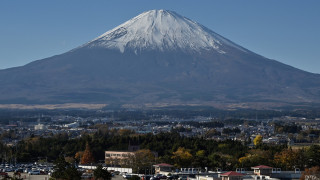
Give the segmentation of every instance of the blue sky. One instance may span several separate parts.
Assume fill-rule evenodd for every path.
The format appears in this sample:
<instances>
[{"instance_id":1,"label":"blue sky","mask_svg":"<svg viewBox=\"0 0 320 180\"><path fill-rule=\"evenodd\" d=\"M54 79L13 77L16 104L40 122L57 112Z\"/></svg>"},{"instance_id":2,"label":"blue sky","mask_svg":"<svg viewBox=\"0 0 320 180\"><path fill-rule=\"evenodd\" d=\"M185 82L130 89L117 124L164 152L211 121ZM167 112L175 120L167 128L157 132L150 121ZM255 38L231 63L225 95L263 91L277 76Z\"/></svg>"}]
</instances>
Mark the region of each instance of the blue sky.
<instances>
[{"instance_id":1,"label":"blue sky","mask_svg":"<svg viewBox=\"0 0 320 180\"><path fill-rule=\"evenodd\" d=\"M10 0L0 0L0 69L24 65L32 61L63 53L83 44L116 26L145 11L153 9L163 9L172 10L201 24L234 42L248 49L261 55L310 72L320 73L320 0L301 1L295 0L270 0L266 1L254 0L174 0L97 0L93 1L85 0L30 0L26 1Z\"/></svg>"}]
</instances>

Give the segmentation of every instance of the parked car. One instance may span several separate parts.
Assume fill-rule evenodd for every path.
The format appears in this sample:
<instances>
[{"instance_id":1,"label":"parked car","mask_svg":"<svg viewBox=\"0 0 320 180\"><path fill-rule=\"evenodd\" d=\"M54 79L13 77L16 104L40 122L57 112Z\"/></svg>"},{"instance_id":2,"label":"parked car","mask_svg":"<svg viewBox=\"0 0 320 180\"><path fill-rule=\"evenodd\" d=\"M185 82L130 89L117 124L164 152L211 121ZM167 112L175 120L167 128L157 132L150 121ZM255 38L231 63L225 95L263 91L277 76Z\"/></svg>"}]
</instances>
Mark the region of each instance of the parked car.
<instances>
[{"instance_id":1,"label":"parked car","mask_svg":"<svg viewBox=\"0 0 320 180\"><path fill-rule=\"evenodd\" d=\"M81 177L81 178L86 179L91 179L93 177L93 173L83 173Z\"/></svg>"},{"instance_id":2,"label":"parked car","mask_svg":"<svg viewBox=\"0 0 320 180\"><path fill-rule=\"evenodd\" d=\"M28 173L30 175L40 175L40 171L38 170L33 170Z\"/></svg>"},{"instance_id":3,"label":"parked car","mask_svg":"<svg viewBox=\"0 0 320 180\"><path fill-rule=\"evenodd\" d=\"M120 172L119 176L120 175L122 176L128 173L126 172Z\"/></svg>"},{"instance_id":4,"label":"parked car","mask_svg":"<svg viewBox=\"0 0 320 180\"><path fill-rule=\"evenodd\" d=\"M160 180L160 178L156 177L151 177L150 180Z\"/></svg>"},{"instance_id":5,"label":"parked car","mask_svg":"<svg viewBox=\"0 0 320 180\"><path fill-rule=\"evenodd\" d=\"M161 179L167 179L167 176L163 175L162 175L157 178Z\"/></svg>"},{"instance_id":6,"label":"parked car","mask_svg":"<svg viewBox=\"0 0 320 180\"><path fill-rule=\"evenodd\" d=\"M170 175L172 176L167 176L167 180L177 180L179 177L179 175Z\"/></svg>"},{"instance_id":7,"label":"parked car","mask_svg":"<svg viewBox=\"0 0 320 180\"><path fill-rule=\"evenodd\" d=\"M180 177L179 176L178 180L188 180L188 176L184 175Z\"/></svg>"},{"instance_id":8,"label":"parked car","mask_svg":"<svg viewBox=\"0 0 320 180\"><path fill-rule=\"evenodd\" d=\"M149 180L154 176L150 175L144 175L140 178L143 180Z\"/></svg>"},{"instance_id":9,"label":"parked car","mask_svg":"<svg viewBox=\"0 0 320 180\"><path fill-rule=\"evenodd\" d=\"M49 173L45 171L40 171L40 175L47 175Z\"/></svg>"},{"instance_id":10,"label":"parked car","mask_svg":"<svg viewBox=\"0 0 320 180\"><path fill-rule=\"evenodd\" d=\"M0 177L7 178L9 178L8 173L4 172L0 172Z\"/></svg>"},{"instance_id":11,"label":"parked car","mask_svg":"<svg viewBox=\"0 0 320 180\"><path fill-rule=\"evenodd\" d=\"M26 168L25 170L24 168L24 173L28 173L32 170L30 168Z\"/></svg>"},{"instance_id":12,"label":"parked car","mask_svg":"<svg viewBox=\"0 0 320 180\"><path fill-rule=\"evenodd\" d=\"M10 167L6 167L5 170L5 172L12 172L15 171L11 168Z\"/></svg>"},{"instance_id":13,"label":"parked car","mask_svg":"<svg viewBox=\"0 0 320 180\"><path fill-rule=\"evenodd\" d=\"M125 179L129 179L133 176L130 174L124 174L123 177Z\"/></svg>"},{"instance_id":14,"label":"parked car","mask_svg":"<svg viewBox=\"0 0 320 180\"><path fill-rule=\"evenodd\" d=\"M162 174L158 174L154 177L161 179L167 179L167 176L166 176Z\"/></svg>"},{"instance_id":15,"label":"parked car","mask_svg":"<svg viewBox=\"0 0 320 180\"><path fill-rule=\"evenodd\" d=\"M23 173L24 170L21 168L17 169L13 172L18 172Z\"/></svg>"}]
</instances>

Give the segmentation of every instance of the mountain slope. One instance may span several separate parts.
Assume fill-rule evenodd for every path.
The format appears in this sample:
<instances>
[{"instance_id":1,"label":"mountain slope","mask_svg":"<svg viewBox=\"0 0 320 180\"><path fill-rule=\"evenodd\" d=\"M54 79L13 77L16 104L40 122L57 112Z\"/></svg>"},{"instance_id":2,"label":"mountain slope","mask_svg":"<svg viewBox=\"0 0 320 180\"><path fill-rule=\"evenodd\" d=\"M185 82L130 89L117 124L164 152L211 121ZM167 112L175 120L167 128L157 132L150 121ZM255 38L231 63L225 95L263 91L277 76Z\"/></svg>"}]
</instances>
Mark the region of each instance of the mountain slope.
<instances>
[{"instance_id":1,"label":"mountain slope","mask_svg":"<svg viewBox=\"0 0 320 180\"><path fill-rule=\"evenodd\" d=\"M179 15L175 12L163 10L153 10L145 12L79 47L60 55L33 62L24 66L0 71L0 103L65 103L70 102L93 103L112 103L135 104L160 103L173 104L204 104L227 103L263 102L286 103L315 103L320 102L320 75L309 73L263 57L252 52L228 40L199 24Z\"/></svg>"}]
</instances>

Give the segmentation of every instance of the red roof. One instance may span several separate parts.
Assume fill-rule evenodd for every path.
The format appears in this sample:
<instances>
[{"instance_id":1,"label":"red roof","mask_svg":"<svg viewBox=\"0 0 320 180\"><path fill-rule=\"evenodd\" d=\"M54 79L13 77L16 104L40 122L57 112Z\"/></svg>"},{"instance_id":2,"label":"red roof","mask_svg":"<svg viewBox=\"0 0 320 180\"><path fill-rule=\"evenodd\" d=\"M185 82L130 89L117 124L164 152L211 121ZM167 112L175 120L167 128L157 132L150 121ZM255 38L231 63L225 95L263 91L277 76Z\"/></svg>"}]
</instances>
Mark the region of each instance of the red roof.
<instances>
[{"instance_id":1,"label":"red roof","mask_svg":"<svg viewBox=\"0 0 320 180\"><path fill-rule=\"evenodd\" d=\"M173 165L168 164L164 163L160 163L162 164L157 164L152 166L166 167L173 167Z\"/></svg>"},{"instance_id":2,"label":"red roof","mask_svg":"<svg viewBox=\"0 0 320 180\"><path fill-rule=\"evenodd\" d=\"M272 167L267 166L263 165L259 165L259 166L252 167L252 169L272 169Z\"/></svg>"},{"instance_id":3,"label":"red roof","mask_svg":"<svg viewBox=\"0 0 320 180\"><path fill-rule=\"evenodd\" d=\"M244 176L244 174L233 171L229 171L229 172L224 173L219 176Z\"/></svg>"}]
</instances>

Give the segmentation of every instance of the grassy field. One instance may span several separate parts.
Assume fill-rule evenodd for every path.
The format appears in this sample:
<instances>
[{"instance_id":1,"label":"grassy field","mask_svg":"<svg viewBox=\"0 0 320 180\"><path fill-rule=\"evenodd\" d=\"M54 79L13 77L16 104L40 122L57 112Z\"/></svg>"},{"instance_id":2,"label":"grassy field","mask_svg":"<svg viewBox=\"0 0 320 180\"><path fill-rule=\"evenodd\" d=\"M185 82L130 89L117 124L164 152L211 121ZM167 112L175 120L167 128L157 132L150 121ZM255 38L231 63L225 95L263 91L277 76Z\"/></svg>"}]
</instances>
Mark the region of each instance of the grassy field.
<instances>
[{"instance_id":1,"label":"grassy field","mask_svg":"<svg viewBox=\"0 0 320 180\"><path fill-rule=\"evenodd\" d=\"M106 106L108 104L90 104L72 103L68 103L66 104L53 104L35 105L16 104L0 104L0 109L20 109L24 110L41 109L45 109L49 110L58 109L100 109Z\"/></svg>"},{"instance_id":2,"label":"grassy field","mask_svg":"<svg viewBox=\"0 0 320 180\"><path fill-rule=\"evenodd\" d=\"M295 143L294 145L290 146L292 149L297 149L308 148L312 145L320 145L319 143Z\"/></svg>"}]
</instances>

